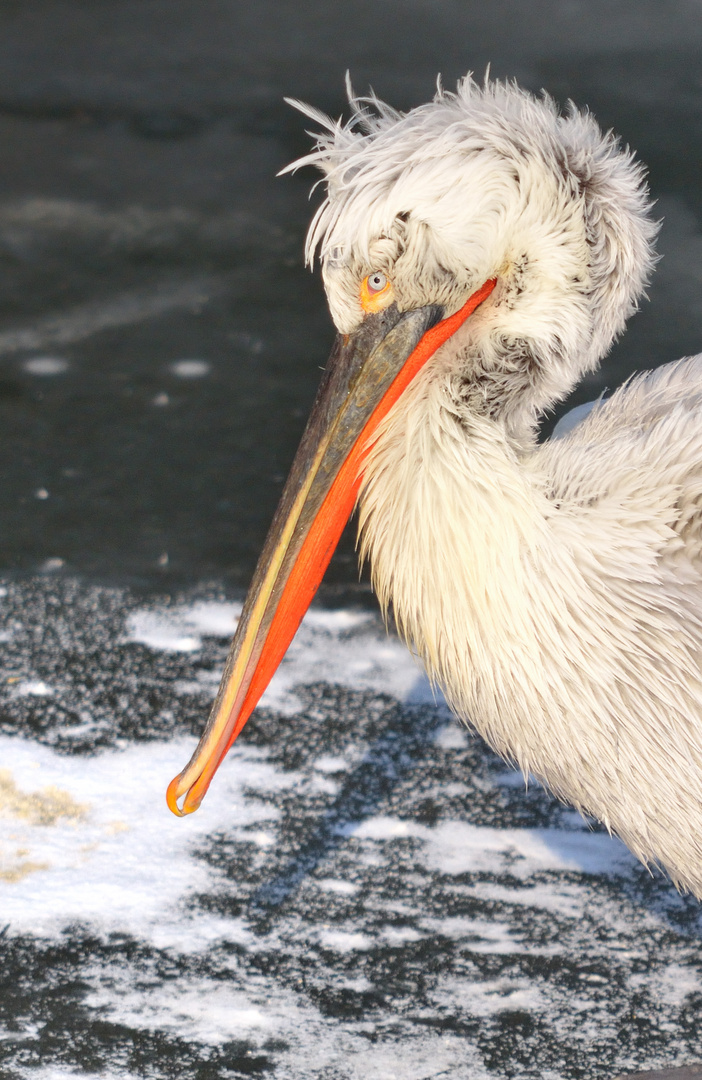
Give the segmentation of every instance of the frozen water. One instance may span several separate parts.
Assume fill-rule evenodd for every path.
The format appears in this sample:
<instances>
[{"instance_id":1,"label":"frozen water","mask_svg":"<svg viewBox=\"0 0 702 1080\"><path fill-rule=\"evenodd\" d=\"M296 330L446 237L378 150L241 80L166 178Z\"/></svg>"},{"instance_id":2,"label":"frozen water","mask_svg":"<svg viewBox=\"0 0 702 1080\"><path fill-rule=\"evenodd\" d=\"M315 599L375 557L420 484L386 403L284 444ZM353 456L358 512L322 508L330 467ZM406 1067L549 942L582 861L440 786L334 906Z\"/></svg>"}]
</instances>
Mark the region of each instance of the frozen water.
<instances>
[{"instance_id":1,"label":"frozen water","mask_svg":"<svg viewBox=\"0 0 702 1080\"><path fill-rule=\"evenodd\" d=\"M21 585L8 581L0 598L0 628L9 634L0 658L0 899L1 924L0 991L0 1053L19 1076L75 1079L98 1045L100 1080L177 1074L215 1077L270 1075L278 1080L463 1077L597 1077L597 1061L608 1060L610 1073L641 1065L640 1026L659 1049L652 1065L694 1059L702 1050L696 1015L702 999L699 907L641 868L618 842L510 771L430 697L415 694L421 676L412 657L369 614L346 610L310 612L279 678L222 767L197 815L176 821L164 806L165 785L189 758L241 609L211 591L145 605L124 592L45 578Z\"/></svg>"},{"instance_id":2,"label":"frozen water","mask_svg":"<svg viewBox=\"0 0 702 1080\"><path fill-rule=\"evenodd\" d=\"M306 616L281 665L263 699L265 705L292 715L301 705L295 693L295 686L322 681L357 689L383 691L408 704L434 703L442 700L405 647L387 636L372 616L364 612L312 610ZM189 653L199 650L206 636L230 638L235 631L241 605L208 601L163 610L139 609L130 614L127 621L127 640L144 644L155 650ZM216 672L213 677L183 687L187 692L194 690L214 697L220 673Z\"/></svg>"},{"instance_id":3,"label":"frozen water","mask_svg":"<svg viewBox=\"0 0 702 1080\"><path fill-rule=\"evenodd\" d=\"M228 771L225 783L216 789L206 813L192 817L183 830L165 805L164 786L188 756L183 738L168 744L138 745L88 758L63 756L30 741L0 737L0 758L23 800L14 814L10 804L2 814L8 821L0 850L0 911L12 931L55 935L72 923L92 924L97 934L117 930L148 940L154 932L162 944L176 912L192 891L213 888L220 875L193 856L197 844L235 808L239 828L265 821L269 829L278 814L275 808L252 797L254 790L278 790L294 783L296 774L282 774L267 764L256 750L242 748L233 759L241 768ZM55 813L31 816L32 805L40 806L47 791L59 800ZM184 914L175 918L182 935L189 918ZM197 933L211 939L211 926L203 924ZM220 933L225 932L220 920L214 919ZM249 799L242 799L242 789L249 791ZM241 933L235 920L237 940Z\"/></svg>"}]
</instances>

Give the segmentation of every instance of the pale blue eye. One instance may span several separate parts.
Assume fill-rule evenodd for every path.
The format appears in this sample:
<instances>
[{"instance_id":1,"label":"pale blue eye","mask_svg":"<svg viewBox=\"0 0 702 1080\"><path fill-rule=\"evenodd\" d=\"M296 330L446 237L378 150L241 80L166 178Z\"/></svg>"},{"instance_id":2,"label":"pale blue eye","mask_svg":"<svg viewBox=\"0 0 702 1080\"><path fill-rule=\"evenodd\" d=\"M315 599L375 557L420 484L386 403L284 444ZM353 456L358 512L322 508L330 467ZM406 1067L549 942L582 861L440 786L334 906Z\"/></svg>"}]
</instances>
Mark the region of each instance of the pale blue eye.
<instances>
[{"instance_id":1,"label":"pale blue eye","mask_svg":"<svg viewBox=\"0 0 702 1080\"><path fill-rule=\"evenodd\" d=\"M386 276L380 272L373 272L367 279L368 288L370 292L379 292L386 288L387 282Z\"/></svg>"}]
</instances>

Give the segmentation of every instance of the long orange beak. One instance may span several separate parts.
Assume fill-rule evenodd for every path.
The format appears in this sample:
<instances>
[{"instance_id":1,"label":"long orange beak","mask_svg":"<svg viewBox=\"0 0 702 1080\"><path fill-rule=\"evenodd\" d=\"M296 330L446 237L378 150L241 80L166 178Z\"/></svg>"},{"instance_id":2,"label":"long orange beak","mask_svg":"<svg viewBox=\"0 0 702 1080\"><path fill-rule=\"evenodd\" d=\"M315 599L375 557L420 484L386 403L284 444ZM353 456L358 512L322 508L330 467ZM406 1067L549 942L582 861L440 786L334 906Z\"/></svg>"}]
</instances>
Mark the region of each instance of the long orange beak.
<instances>
[{"instance_id":1,"label":"long orange beak","mask_svg":"<svg viewBox=\"0 0 702 1080\"><path fill-rule=\"evenodd\" d=\"M393 305L384 311L367 316L357 333L337 339L260 558L229 653L219 691L206 727L189 764L168 786L167 803L175 815L182 816L197 810L220 763L243 728L275 672L315 594L356 501L362 478L364 458L373 440L374 431L424 364L492 292L497 279L491 279L472 295L460 311L444 320L441 308L433 306L402 313Z\"/></svg>"}]
</instances>

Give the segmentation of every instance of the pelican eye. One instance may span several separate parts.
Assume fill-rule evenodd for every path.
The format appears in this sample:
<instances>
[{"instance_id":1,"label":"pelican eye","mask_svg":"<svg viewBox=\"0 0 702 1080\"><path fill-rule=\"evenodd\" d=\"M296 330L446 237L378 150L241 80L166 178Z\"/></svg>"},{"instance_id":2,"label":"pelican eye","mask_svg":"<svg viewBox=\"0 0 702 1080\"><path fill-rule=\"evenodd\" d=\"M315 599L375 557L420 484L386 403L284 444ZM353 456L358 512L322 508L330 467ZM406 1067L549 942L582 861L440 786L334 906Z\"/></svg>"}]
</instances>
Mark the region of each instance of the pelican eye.
<instances>
[{"instance_id":1,"label":"pelican eye","mask_svg":"<svg viewBox=\"0 0 702 1080\"><path fill-rule=\"evenodd\" d=\"M360 290L360 297L361 305L366 313L377 312L388 306L394 300L394 293L392 285L385 274L379 271L374 271L363 280Z\"/></svg>"},{"instance_id":2,"label":"pelican eye","mask_svg":"<svg viewBox=\"0 0 702 1080\"><path fill-rule=\"evenodd\" d=\"M384 290L388 284L386 276L380 272L376 272L368 276L367 281L367 285L369 293L378 293Z\"/></svg>"}]
</instances>

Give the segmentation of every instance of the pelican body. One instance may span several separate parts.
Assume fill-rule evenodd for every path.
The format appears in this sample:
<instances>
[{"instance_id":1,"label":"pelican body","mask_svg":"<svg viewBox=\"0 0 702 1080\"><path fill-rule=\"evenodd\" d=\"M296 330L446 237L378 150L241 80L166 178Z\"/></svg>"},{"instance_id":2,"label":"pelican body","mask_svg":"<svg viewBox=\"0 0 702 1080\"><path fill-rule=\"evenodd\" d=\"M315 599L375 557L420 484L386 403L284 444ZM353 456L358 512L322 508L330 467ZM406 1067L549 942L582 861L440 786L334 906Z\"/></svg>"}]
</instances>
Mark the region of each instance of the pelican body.
<instances>
[{"instance_id":1,"label":"pelican body","mask_svg":"<svg viewBox=\"0 0 702 1080\"><path fill-rule=\"evenodd\" d=\"M402 115L374 98L350 98L353 116L345 125L295 102L323 128L314 151L290 168L312 163L324 172L327 195L310 225L307 260L319 252L330 309L339 335L247 599L212 715L191 762L169 787L169 805L177 814L196 810L216 769L263 693L315 593L347 518L358 504L361 556L369 560L377 596L459 717L474 726L497 752L622 838L644 863L662 865L678 886L702 897L702 355L633 378L563 438L537 444L538 420L598 364L635 310L653 266L655 229L641 165L585 112L559 112L552 101L495 81L479 86L468 76L453 94L439 88L433 101Z\"/></svg>"}]
</instances>

